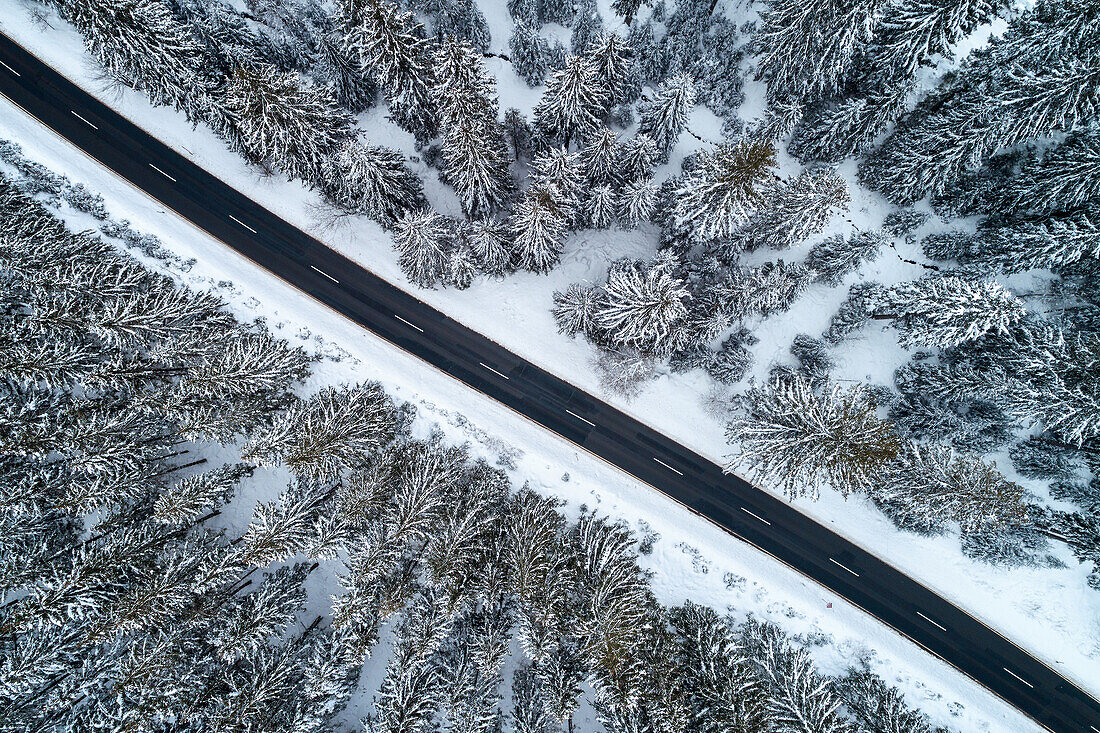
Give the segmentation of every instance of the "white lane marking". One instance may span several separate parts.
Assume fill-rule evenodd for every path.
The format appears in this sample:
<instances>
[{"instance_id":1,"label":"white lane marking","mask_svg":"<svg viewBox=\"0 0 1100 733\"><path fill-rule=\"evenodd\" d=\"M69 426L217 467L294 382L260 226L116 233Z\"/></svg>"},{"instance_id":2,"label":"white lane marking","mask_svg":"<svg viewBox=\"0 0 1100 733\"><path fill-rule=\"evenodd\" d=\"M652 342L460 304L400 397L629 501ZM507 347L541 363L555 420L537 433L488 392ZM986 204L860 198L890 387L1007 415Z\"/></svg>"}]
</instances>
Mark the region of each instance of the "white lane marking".
<instances>
[{"instance_id":1,"label":"white lane marking","mask_svg":"<svg viewBox=\"0 0 1100 733\"><path fill-rule=\"evenodd\" d=\"M568 409L565 409L565 412L582 421L593 427L597 427L594 423Z\"/></svg>"},{"instance_id":2,"label":"white lane marking","mask_svg":"<svg viewBox=\"0 0 1100 733\"><path fill-rule=\"evenodd\" d=\"M830 562L831 562L845 570L854 576L859 578L859 574L844 565L832 558L829 558Z\"/></svg>"},{"instance_id":3,"label":"white lane marking","mask_svg":"<svg viewBox=\"0 0 1100 733\"><path fill-rule=\"evenodd\" d=\"M76 112L70 109L71 114L72 114L79 119L94 129L98 131L98 127L94 124Z\"/></svg>"},{"instance_id":4,"label":"white lane marking","mask_svg":"<svg viewBox=\"0 0 1100 733\"><path fill-rule=\"evenodd\" d=\"M1099 729L1092 725L1090 725L1090 728L1091 730L1097 732L1095 733L1100 733L1100 729Z\"/></svg>"},{"instance_id":5,"label":"white lane marking","mask_svg":"<svg viewBox=\"0 0 1100 733\"><path fill-rule=\"evenodd\" d=\"M917 615L924 619L938 628L942 631L947 632L947 629L943 626L919 611L916 611Z\"/></svg>"},{"instance_id":6,"label":"white lane marking","mask_svg":"<svg viewBox=\"0 0 1100 733\"><path fill-rule=\"evenodd\" d=\"M482 362L479 362L479 365L488 370L507 380L509 379L509 377Z\"/></svg>"},{"instance_id":7,"label":"white lane marking","mask_svg":"<svg viewBox=\"0 0 1100 733\"><path fill-rule=\"evenodd\" d=\"M751 511L743 507L740 507L741 510L746 513L767 525L771 527L771 522L758 515Z\"/></svg>"},{"instance_id":8,"label":"white lane marking","mask_svg":"<svg viewBox=\"0 0 1100 733\"><path fill-rule=\"evenodd\" d=\"M681 476L684 476L683 472L682 472L662 461L654 457L653 460L668 469L672 471Z\"/></svg>"},{"instance_id":9,"label":"white lane marking","mask_svg":"<svg viewBox=\"0 0 1100 733\"><path fill-rule=\"evenodd\" d=\"M4 62L0 60L0 65L1 65L17 77L21 77L21 74Z\"/></svg>"},{"instance_id":10,"label":"white lane marking","mask_svg":"<svg viewBox=\"0 0 1100 733\"><path fill-rule=\"evenodd\" d=\"M1029 687L1033 689L1034 685L1024 679L1010 670L1006 667L1002 667L1006 672L1016 679Z\"/></svg>"},{"instance_id":11,"label":"white lane marking","mask_svg":"<svg viewBox=\"0 0 1100 733\"><path fill-rule=\"evenodd\" d=\"M149 166L159 173L167 178L173 182L177 182L177 179L168 174L157 166L150 163Z\"/></svg>"},{"instance_id":12,"label":"white lane marking","mask_svg":"<svg viewBox=\"0 0 1100 733\"><path fill-rule=\"evenodd\" d=\"M424 329L414 324L398 315L395 314L394 317L409 326L413 328L422 333L424 333Z\"/></svg>"},{"instance_id":13,"label":"white lane marking","mask_svg":"<svg viewBox=\"0 0 1100 733\"><path fill-rule=\"evenodd\" d=\"M333 282L339 284L338 280L322 270L310 264L310 268L327 278Z\"/></svg>"},{"instance_id":14,"label":"white lane marking","mask_svg":"<svg viewBox=\"0 0 1100 733\"><path fill-rule=\"evenodd\" d=\"M242 226L254 233L258 233L257 230L246 224L242 221L234 216L230 214L229 217Z\"/></svg>"}]
</instances>

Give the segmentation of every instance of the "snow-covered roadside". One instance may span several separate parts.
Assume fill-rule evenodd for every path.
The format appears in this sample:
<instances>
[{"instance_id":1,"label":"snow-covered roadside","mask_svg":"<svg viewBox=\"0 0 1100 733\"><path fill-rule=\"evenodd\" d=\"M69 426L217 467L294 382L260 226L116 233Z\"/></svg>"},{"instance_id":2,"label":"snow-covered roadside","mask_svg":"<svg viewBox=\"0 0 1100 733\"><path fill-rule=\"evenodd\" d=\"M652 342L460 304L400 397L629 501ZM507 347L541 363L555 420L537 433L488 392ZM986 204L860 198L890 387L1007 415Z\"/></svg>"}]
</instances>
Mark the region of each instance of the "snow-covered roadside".
<instances>
[{"instance_id":1,"label":"snow-covered roadside","mask_svg":"<svg viewBox=\"0 0 1100 733\"><path fill-rule=\"evenodd\" d=\"M981 618L1096 694L1100 680L1093 672L1100 652L1100 597L1085 586L1084 573L1073 561L1068 570L999 570L963 559L954 538L927 539L900 534L875 511L856 500L846 502L830 493L817 504L800 504L799 508L902 569ZM718 462L725 453L722 420L699 409L698 396L710 392L709 380L701 374L662 376L631 404L601 390L589 365L595 351L587 344L558 336L548 310L552 292L578 280L599 280L609 259L652 254L652 238L620 232L584 232L570 239L562 265L547 278L522 273L500 282L482 282L467 291L417 291L418 296L513 350L593 392ZM405 286L386 234L368 221L347 221L337 229L325 229L318 224L317 198L297 184L256 175L205 128L194 130L174 110L151 108L139 94L104 89L75 34L61 26L40 30L29 22L26 7L16 0L0 0L3 29L77 82L175 148L295 224L311 232L398 285ZM770 319L757 352L757 374L764 374L772 358L782 358L795 332L819 333L842 298L844 290L809 291L789 313ZM843 347L839 372L885 382L902 357L891 339L871 336ZM489 60L501 86L502 105L529 110L536 96L500 60ZM384 120L383 110L375 108L360 120L375 140L410 152L410 137ZM244 274L228 274L230 254L218 248L199 253L195 271L244 283ZM867 277L897 280L901 263L887 250L876 264L864 269ZM550 475L572 465L574 458L548 462L544 489L579 491L576 480L565 485ZM621 494L635 510L660 497L632 482ZM451 193L437 184L429 186L428 196L443 212L458 213ZM870 199L853 201L852 210L861 221L874 222L882 207ZM719 533L707 557L733 556L742 549ZM492 434L512 434L514 419L493 422L479 417L474 421ZM359 331L336 330L325 340L345 346L364 341ZM690 125L704 134L714 121L700 111ZM448 379L428 394L452 394L455 389ZM547 443L546 435L532 428L530 445ZM697 531L698 521L685 518L685 537ZM126 212L142 229L159 233L159 229ZM496 1L483 4L487 16L496 17ZM493 45L503 50L508 38L496 36ZM267 285L249 290L256 295L271 292ZM402 370L395 370L392 382L400 387ZM313 322L295 308L298 323ZM378 359L379 367L394 361L388 357ZM624 513L629 508L625 499L618 504ZM668 410L668 405L682 405L679 411ZM370 377L382 373L371 366Z\"/></svg>"},{"instance_id":2,"label":"snow-covered roadside","mask_svg":"<svg viewBox=\"0 0 1100 733\"><path fill-rule=\"evenodd\" d=\"M439 372L364 331L245 260L159 206L63 142L8 103L0 99L0 136L20 143L26 155L102 194L112 215L129 219L139 231L155 234L181 258L195 260L187 273L173 272L195 288L215 288L240 318L265 317L275 334L330 356L317 364L309 390L334 383L368 379L381 379L388 391L419 406L418 433L425 433L437 424L452 441L471 441L474 453L494 460L502 450L514 458L513 480L568 500L567 511L575 515L582 504L624 519L641 532L661 535L645 563L654 572L653 587L662 602L672 604L688 600L772 620L811 643L815 659L824 671L836 673L865 658L878 673L904 690L911 703L929 713L936 721L964 731L1016 731L1036 729L1023 716L962 676L810 581L707 524L642 485ZM255 503L280 490L285 475L260 470L246 485L226 523L241 531ZM313 595L314 611L321 612L328 597L323 588ZM385 663L379 662L364 676L366 690ZM75 214L68 218L74 227L89 227L90 219ZM509 435L507 444L495 437Z\"/></svg>"}]
</instances>

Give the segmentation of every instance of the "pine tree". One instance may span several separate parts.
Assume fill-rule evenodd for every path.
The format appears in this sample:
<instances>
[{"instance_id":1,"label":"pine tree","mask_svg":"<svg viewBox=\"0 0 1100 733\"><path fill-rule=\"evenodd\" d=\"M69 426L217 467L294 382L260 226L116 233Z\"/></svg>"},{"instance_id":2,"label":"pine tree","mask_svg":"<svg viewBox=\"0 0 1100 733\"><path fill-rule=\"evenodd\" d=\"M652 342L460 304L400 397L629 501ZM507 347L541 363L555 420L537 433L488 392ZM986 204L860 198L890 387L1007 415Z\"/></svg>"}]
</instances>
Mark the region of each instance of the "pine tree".
<instances>
[{"instance_id":1,"label":"pine tree","mask_svg":"<svg viewBox=\"0 0 1100 733\"><path fill-rule=\"evenodd\" d=\"M859 48L869 37L882 0L833 0L811 7L794 0L771 0L761 14L759 26L751 41L759 54L757 61L757 77L768 82L768 101L792 100L803 103L813 102L836 93L852 65ZM821 32L828 27L829 33Z\"/></svg>"},{"instance_id":2,"label":"pine tree","mask_svg":"<svg viewBox=\"0 0 1100 733\"><path fill-rule=\"evenodd\" d=\"M823 228L834 210L845 211L850 199L844 180L832 170L825 168L815 168L803 172L791 183L777 187L769 203L749 222L742 244L749 251L761 246L777 249L783 249L800 243Z\"/></svg>"},{"instance_id":3,"label":"pine tree","mask_svg":"<svg viewBox=\"0 0 1100 733\"><path fill-rule=\"evenodd\" d=\"M446 174L454 186L465 211L471 217L485 216L503 203L511 183L502 126L497 119L497 103L493 80L484 72L479 55L471 47L446 41L440 49L436 70L437 83L434 91L440 111L443 134L443 155Z\"/></svg>"},{"instance_id":4,"label":"pine tree","mask_svg":"<svg viewBox=\"0 0 1100 733\"><path fill-rule=\"evenodd\" d=\"M191 475L179 481L156 498L154 516L158 521L180 525L198 518L203 512L217 508L227 503L239 482L252 474L252 468L244 464L228 464L208 472Z\"/></svg>"},{"instance_id":5,"label":"pine tree","mask_svg":"<svg viewBox=\"0 0 1100 733\"><path fill-rule=\"evenodd\" d=\"M646 135L637 135L621 145L618 165L621 177L628 182L650 178L654 165L660 156L660 152L655 142Z\"/></svg>"},{"instance_id":6,"label":"pine tree","mask_svg":"<svg viewBox=\"0 0 1100 733\"><path fill-rule=\"evenodd\" d=\"M326 91L306 85L295 73L279 73L274 67L237 67L217 100L225 122L223 130L241 154L253 163L277 167L292 177L315 183L321 180L330 159L350 134L351 120L347 114L339 110Z\"/></svg>"},{"instance_id":7,"label":"pine tree","mask_svg":"<svg viewBox=\"0 0 1100 733\"><path fill-rule=\"evenodd\" d=\"M531 87L536 87L544 83L549 69L547 61L548 45L539 35L535 27L521 19L517 19L511 36L509 40L509 46L513 67L517 74Z\"/></svg>"},{"instance_id":8,"label":"pine tree","mask_svg":"<svg viewBox=\"0 0 1100 733\"><path fill-rule=\"evenodd\" d=\"M875 261L886 239L878 232L859 231L849 237L837 235L812 246L803 263L814 272L816 280L832 287L838 287L846 275L857 270L864 261Z\"/></svg>"},{"instance_id":9,"label":"pine tree","mask_svg":"<svg viewBox=\"0 0 1100 733\"><path fill-rule=\"evenodd\" d=\"M1100 259L1100 226L1091 214L1086 211L1069 215L1020 222L979 231L980 252L971 258L972 262L989 262L1008 272L1018 272L1034 269L1055 269L1068 266L1087 258Z\"/></svg>"},{"instance_id":10,"label":"pine tree","mask_svg":"<svg viewBox=\"0 0 1100 733\"><path fill-rule=\"evenodd\" d=\"M595 67L597 76L601 86L608 91L608 105L613 106L619 103L628 103L634 101L640 93L640 87L634 62L634 52L627 40L613 32L602 32L592 43L587 52L587 56Z\"/></svg>"},{"instance_id":11,"label":"pine tree","mask_svg":"<svg viewBox=\"0 0 1100 733\"><path fill-rule=\"evenodd\" d=\"M1011 212L1044 215L1060 211L1073 211L1100 202L1100 134L1090 128L1071 135L1041 157L1024 163L1017 175L1011 177L997 196L998 209Z\"/></svg>"},{"instance_id":12,"label":"pine tree","mask_svg":"<svg viewBox=\"0 0 1100 733\"><path fill-rule=\"evenodd\" d=\"M596 329L596 315L602 299L602 292L594 287L573 283L564 292L556 291L553 296L554 302L552 312L560 333L570 336L578 334L593 334Z\"/></svg>"},{"instance_id":13,"label":"pine tree","mask_svg":"<svg viewBox=\"0 0 1100 733\"><path fill-rule=\"evenodd\" d=\"M875 308L872 318L890 320L901 333L901 343L906 346L917 344L931 346L949 347L977 339L989 333L1007 333L1024 318L1025 308L1011 292L994 282L971 282L955 276L943 276L899 285L882 292L880 304Z\"/></svg>"},{"instance_id":14,"label":"pine tree","mask_svg":"<svg viewBox=\"0 0 1100 733\"><path fill-rule=\"evenodd\" d=\"M324 33L317 38L320 66L317 73L327 82L328 87L336 101L343 107L355 115L374 105L378 89L370 75L370 71L362 66L357 55L351 52L345 47L343 38L333 33Z\"/></svg>"},{"instance_id":15,"label":"pine tree","mask_svg":"<svg viewBox=\"0 0 1100 733\"><path fill-rule=\"evenodd\" d=\"M423 27L415 21L411 13L401 11L396 5L380 0L364 0L345 36L345 45L357 54L361 64L375 73L389 103L394 120L415 135L419 143L424 144L436 135L438 120L432 92L434 82L433 63Z\"/></svg>"},{"instance_id":16,"label":"pine tree","mask_svg":"<svg viewBox=\"0 0 1100 733\"><path fill-rule=\"evenodd\" d=\"M547 89L534 110L536 130L548 140L559 141L567 150L571 141L582 139L592 133L598 126L600 117L605 110L608 92L601 84L597 70L589 60L581 56L569 56L563 69L553 72L547 84Z\"/></svg>"},{"instance_id":17,"label":"pine tree","mask_svg":"<svg viewBox=\"0 0 1100 733\"><path fill-rule=\"evenodd\" d=\"M513 212L512 221L513 244L516 261L520 267L542 275L549 272L557 263L563 250L567 223L572 215L571 207L562 203L561 196L555 188L546 186L531 186Z\"/></svg>"},{"instance_id":18,"label":"pine tree","mask_svg":"<svg viewBox=\"0 0 1100 733\"><path fill-rule=\"evenodd\" d=\"M598 130L586 140L582 149L580 161L584 171L585 178L589 185L613 185L618 182L620 174L618 168L619 147L615 133L610 128L604 127Z\"/></svg>"},{"instance_id":19,"label":"pine tree","mask_svg":"<svg viewBox=\"0 0 1100 733\"><path fill-rule=\"evenodd\" d=\"M88 50L104 68L108 77L135 88L148 95L154 104L175 106L193 116L201 104L196 98L202 96L207 83L200 71L204 61L201 46L176 19L169 5L158 0L125 0L107 5L89 0L70 0L59 4L62 15L74 25L84 38Z\"/></svg>"},{"instance_id":20,"label":"pine tree","mask_svg":"<svg viewBox=\"0 0 1100 733\"><path fill-rule=\"evenodd\" d=\"M660 262L647 266L637 262L626 261L613 264L604 287L604 296L595 317L596 324L614 344L665 354L675 351L677 332L688 313L687 302L690 296L683 282L668 263Z\"/></svg>"},{"instance_id":21,"label":"pine tree","mask_svg":"<svg viewBox=\"0 0 1100 733\"><path fill-rule=\"evenodd\" d=\"M508 272L512 264L512 250L509 238L510 234L505 224L494 219L469 222L465 232L465 238L477 259L481 271L493 277L500 277Z\"/></svg>"},{"instance_id":22,"label":"pine tree","mask_svg":"<svg viewBox=\"0 0 1100 733\"><path fill-rule=\"evenodd\" d=\"M629 183L625 185L619 195L617 203L617 215L620 222L623 226L632 227L650 219L655 209L659 191L651 180L644 180Z\"/></svg>"},{"instance_id":23,"label":"pine tree","mask_svg":"<svg viewBox=\"0 0 1100 733\"><path fill-rule=\"evenodd\" d=\"M571 28L570 47L573 54L578 55L586 55L601 36L603 27L603 21L593 0L585 0L574 16Z\"/></svg>"},{"instance_id":24,"label":"pine tree","mask_svg":"<svg viewBox=\"0 0 1100 733\"><path fill-rule=\"evenodd\" d=\"M904 112L913 86L907 81L898 83L881 83L865 96L844 99L823 108L798 127L788 149L801 159L836 163L847 157L865 153L880 133Z\"/></svg>"},{"instance_id":25,"label":"pine tree","mask_svg":"<svg viewBox=\"0 0 1100 733\"><path fill-rule=\"evenodd\" d=\"M349 138L341 146L332 164L332 170L325 183L326 194L339 206L352 213L367 215L387 227L392 227L407 213L424 208L426 204L420 180L407 166L401 154L389 148L364 145L358 138Z\"/></svg>"},{"instance_id":26,"label":"pine tree","mask_svg":"<svg viewBox=\"0 0 1100 733\"><path fill-rule=\"evenodd\" d=\"M674 146L686 124L688 115L694 107L696 94L695 86L690 76L684 72L670 76L657 91L652 100L644 100L640 107L639 133L653 140L662 156L666 158Z\"/></svg>"},{"instance_id":27,"label":"pine tree","mask_svg":"<svg viewBox=\"0 0 1100 733\"><path fill-rule=\"evenodd\" d=\"M613 0L612 7L623 19L626 24L630 27L637 12L641 7L644 4L642 0Z\"/></svg>"},{"instance_id":28,"label":"pine tree","mask_svg":"<svg viewBox=\"0 0 1100 733\"><path fill-rule=\"evenodd\" d=\"M874 406L859 389L827 387L820 394L802 377L785 382L777 382L763 388L753 388L748 393L747 414L732 421L727 428L727 438L734 447L738 461L746 462L757 475L780 488L790 497L817 496L820 481L843 493L864 488L883 466L900 452L899 440L890 424L877 417ZM731 463L728 470L734 470L738 464Z\"/></svg>"},{"instance_id":29,"label":"pine tree","mask_svg":"<svg viewBox=\"0 0 1100 733\"><path fill-rule=\"evenodd\" d=\"M394 436L395 407L378 384L368 382L353 387L325 388L309 399L296 404L279 418L269 430L253 439L242 452L242 457L258 466L281 463L300 475L321 478L332 477L344 470L360 465L376 450L388 443Z\"/></svg>"},{"instance_id":30,"label":"pine tree","mask_svg":"<svg viewBox=\"0 0 1100 733\"><path fill-rule=\"evenodd\" d=\"M447 260L447 253L451 246L449 226L446 218L434 211L424 210L417 212L409 212L399 221L394 234L394 246L399 255L399 263L403 271L412 283L422 287L433 287L443 279Z\"/></svg>"},{"instance_id":31,"label":"pine tree","mask_svg":"<svg viewBox=\"0 0 1100 733\"><path fill-rule=\"evenodd\" d=\"M611 226L615 222L617 197L613 187L606 185L594 187L584 205L585 218L589 226L596 229L605 229Z\"/></svg>"},{"instance_id":32,"label":"pine tree","mask_svg":"<svg viewBox=\"0 0 1100 733\"><path fill-rule=\"evenodd\" d=\"M674 222L689 229L696 240L717 240L732 237L763 201L770 176L770 170L775 161L775 151L769 144L758 142L744 142L722 146L710 153L701 154L697 167L683 178L676 191L673 213Z\"/></svg>"}]
</instances>

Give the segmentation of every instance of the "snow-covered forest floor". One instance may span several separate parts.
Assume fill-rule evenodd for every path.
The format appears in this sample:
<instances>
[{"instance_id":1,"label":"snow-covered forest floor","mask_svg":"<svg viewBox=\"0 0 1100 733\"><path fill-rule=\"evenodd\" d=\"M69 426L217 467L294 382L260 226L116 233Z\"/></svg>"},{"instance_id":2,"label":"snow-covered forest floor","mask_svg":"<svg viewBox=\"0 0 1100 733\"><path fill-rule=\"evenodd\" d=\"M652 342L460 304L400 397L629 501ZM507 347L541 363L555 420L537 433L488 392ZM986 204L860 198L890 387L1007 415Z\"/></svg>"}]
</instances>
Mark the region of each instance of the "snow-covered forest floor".
<instances>
[{"instance_id":1,"label":"snow-covered forest floor","mask_svg":"<svg viewBox=\"0 0 1100 733\"><path fill-rule=\"evenodd\" d=\"M481 451L500 451L486 436L509 435L511 447L522 452L515 478L568 499L573 510L583 502L635 523L642 519L663 536L650 557L659 596L668 602L690 597L712 605L768 615L794 631L834 637L816 656L823 665L839 667L874 647L887 678L923 683L921 708L946 721L955 691L973 686L805 580L676 509L644 487L621 476L440 375L354 329L149 204L91 166L56 153L57 143L12 112L4 111L2 137L19 141L31 156L102 193L117 214L131 219L139 229L158 234L179 254L199 260L187 276L234 283L233 306L243 314L263 314L287 336L309 323L331 353L348 353L340 362L326 361L315 371L320 384L356 377L380 378L396 395L427 407L420 429L437 420L452 438L482 443ZM624 255L646 259L657 249L654 229L583 231L568 238L561 265L546 276L520 272L502 281L477 281L468 291L411 289L398 266L388 233L366 219L346 219L335 225L324 223L316 195L279 177L259 177L204 127L193 130L180 113L152 106L138 93L105 88L76 33L54 18L46 29L31 22L28 5L16 0L0 0L3 31L170 145L269 208L448 314L558 375L594 393L719 463L727 454L722 406L729 389L717 387L704 373L662 374L631 402L602 388L592 366L597 350L585 341L559 335L550 311L553 292L577 281L601 282L609 262ZM1100 654L1100 595L1086 586L1087 570L1060 548L1066 569L998 568L969 560L960 553L956 536L929 538L901 533L863 499L824 492L819 502L798 502L798 507L952 600L1095 694L1100 692L1095 668ZM845 296L851 276L841 288L813 285L790 309L757 325L752 376L761 381L775 361L785 361L794 335L821 333ZM834 350L836 377L886 385L906 358L893 335L875 325ZM819 237L879 225L887 209L880 198L856 186L852 164L840 168L852 194L851 221L836 216ZM860 269L856 277L888 283L918 278L924 271L900 258L922 260L919 248L900 243ZM501 59L486 60L498 82L501 105L530 113L541 91L528 88ZM980 729L983 718L1017 731L1028 724L980 692L967 701L965 730ZM380 105L357 120L369 139L414 154L413 138L386 120ZM506 51L511 22L502 1L482 0L496 51ZM425 165L420 168L430 202L443 213L459 213L458 201ZM687 126L704 139L720 139L720 120L698 106ZM678 171L681 158L701 144L685 134L672 154L667 170ZM760 90L750 83L742 116L749 120L762 103ZM1006 460L999 463L1006 476L1027 485ZM616 17L601 3L602 16ZM460 416L486 432L475 432ZM732 589L722 579L732 572Z\"/></svg>"},{"instance_id":2,"label":"snow-covered forest floor","mask_svg":"<svg viewBox=\"0 0 1100 733\"><path fill-rule=\"evenodd\" d=\"M502 466L511 461L513 482L565 500L567 515L576 516L584 506L627 522L640 538L653 538L651 554L642 557L644 566L653 572L653 588L661 603L676 604L690 600L742 618L749 615L776 623L807 645L822 671L837 674L863 662L906 694L908 701L938 723L960 731L1038 731L1036 724L949 666L931 657L848 603L780 563L701 520L653 490L338 316L174 215L68 145L6 100L0 100L0 139L18 141L25 156L101 194L112 217L128 219L136 230L157 236L179 260L172 263L145 257L146 265L165 272L196 290L211 290L223 298L241 321L264 318L273 333L322 357L302 391L305 395L325 386L378 379L390 393L417 406L416 436L439 428L451 442L471 444L472 455ZM261 469L243 481L238 497L218 520L235 535L246 529L256 504L280 493L290 474L284 469ZM345 714L350 724L369 711L372 696L385 672L386 659L380 654L368 661L357 696ZM337 582L332 575L319 572L310 577L309 616L326 614ZM59 212L74 230L96 227L94 219L65 207ZM230 451L214 447L204 453L213 466L234 458ZM591 709L582 708L575 721L578 730L595 730Z\"/></svg>"}]
</instances>

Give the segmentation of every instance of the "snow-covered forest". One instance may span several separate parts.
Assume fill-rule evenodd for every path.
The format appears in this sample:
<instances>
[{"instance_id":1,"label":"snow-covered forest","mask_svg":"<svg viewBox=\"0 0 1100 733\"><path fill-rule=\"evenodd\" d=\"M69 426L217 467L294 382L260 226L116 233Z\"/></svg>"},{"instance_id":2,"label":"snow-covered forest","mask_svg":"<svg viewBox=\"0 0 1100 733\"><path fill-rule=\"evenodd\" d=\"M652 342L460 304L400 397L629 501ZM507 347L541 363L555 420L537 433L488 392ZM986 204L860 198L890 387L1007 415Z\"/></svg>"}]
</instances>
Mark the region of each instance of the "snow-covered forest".
<instances>
[{"instance_id":1,"label":"snow-covered forest","mask_svg":"<svg viewBox=\"0 0 1100 733\"><path fill-rule=\"evenodd\" d=\"M25 0L49 32L64 22L79 32L104 85L131 88L216 134L257 172L298 181L318 197L312 216L334 231L367 218L385 233L406 286L416 292L472 289L478 310L519 310L518 322L554 323L533 348L550 363L580 342L591 346L599 387L626 404L669 382L698 397L676 406L687 415L717 415L726 427L729 468L805 504L832 493L875 509L903 534L950 542L957 553L997 571L1080 571L1078 582L1100 592L1100 264L1100 3L1051 0L1018 3L954 0L658 0L509 0L507 6L471 0ZM247 441L247 464L322 462L329 482L405 443L398 407L367 391L334 392L296 402L287 392L310 367L295 350L272 344L283 369L238 398L209 402L185 391L211 389L190 373L277 342L253 326L223 323L221 339L184 348L165 332L121 376L73 351L19 344L23 380L61 393L170 388L174 412L156 418L216 431L203 439ZM319 425L359 399L382 409L389 436L339 456L294 444L296 423ZM143 281L146 302L79 333L106 349L133 349L155 327L128 318L190 318L188 308ZM1085 658L1100 656L1100 616L1073 620ZM466 622L458 614L422 661L439 659ZM97 505L72 505L109 529L123 521ZM177 481L167 472L124 501L132 503ZM889 371L863 367L861 343L878 350ZM34 196L65 196L94 208L90 192L34 190ZM334 633L324 623L294 649L311 649ZM159 461L176 450L170 439L138 451ZM582 280L561 279L572 258L590 261ZM561 543L575 548L581 524L564 523ZM804 315L823 304L832 312L825 329ZM755 650L744 629L728 629L730 643ZM339 491L316 514L334 522ZM204 531L201 523L172 538L185 544ZM44 697L70 683L43 676ZM509 279L542 298L517 299ZM546 293L530 287L534 275L555 284ZM430 561L411 574L430 586ZM537 692L545 684L528 675L519 687ZM397 130L411 142L379 144ZM51 368L74 381L45 382ZM120 351L103 360L127 364Z\"/></svg>"},{"instance_id":2,"label":"snow-covered forest","mask_svg":"<svg viewBox=\"0 0 1100 733\"><path fill-rule=\"evenodd\" d=\"M43 205L61 201L104 222L104 232L146 252L158 243L109 220L97 196L23 159L8 145L2 157L22 170L21 178L0 177L0 275L3 279L0 485L3 604L0 608L0 729L7 731L124 729L219 731L317 731L345 729L348 698L361 693L360 675L367 664L384 666L364 729L375 732L439 730L547 733L570 729L578 705L589 706L607 731L881 731L883 720L908 733L932 732L928 718L907 706L900 692L864 667L829 677L777 626L752 620L739 623L700 605L661 606L638 564L638 541L625 526L589 512L568 521L556 500L511 485L505 473L436 435L417 440L408 430L414 410L370 381L296 397L314 361L258 323L240 323L213 294L194 292L148 269L94 232L72 232ZM241 480L272 464L286 468L294 478L277 499L258 504L245 530L234 535L216 521L235 504ZM323 614L306 614L309 576L334 571L340 585ZM237 457L217 464L201 456L216 442Z\"/></svg>"},{"instance_id":3,"label":"snow-covered forest","mask_svg":"<svg viewBox=\"0 0 1100 733\"><path fill-rule=\"evenodd\" d=\"M1100 84L1100 8L1055 0L1019 7L987 2L828 2L808 13L797 0L765 0L736 12L714 2L615 2L613 24L591 3L510 1L509 54L491 52L488 22L475 2L251 0L241 7L214 0L58 0L55 8L79 31L110 82L130 86L210 127L251 164L300 180L323 195L330 219L366 215L390 231L399 263L411 286L467 288L475 279L554 270L573 231L641 228L658 243L654 258L609 261L603 281L570 284L547 302L562 334L587 338L603 352L596 366L607 389L632 397L657 373L702 370L719 385L739 385L728 401L731 465L794 497L816 496L822 486L867 497L902 530L923 533L960 532L963 553L988 562L1039 566L1053 562L1049 542L1064 543L1083 564L1099 559L1097 491L1093 476L1100 420L1095 369L1098 170L1095 102ZM749 383L757 335L812 288L851 288L824 334L799 334L789 345L794 362L778 363L766 377ZM890 328L910 356L889 384L839 385L831 380L831 350L871 329ZM425 185L401 152L368 142L354 115L383 104L388 118L413 136L427 174L450 188L462 215L443 214L425 198ZM530 114L502 106L486 59L503 57L540 95ZM878 283L859 276L860 268L899 246L918 244L920 278ZM885 196L884 217L856 225L846 214L856 188ZM702 104L720 120L721 139L708 140L688 128L689 113ZM745 82L763 83L760 116L744 120ZM999 23L986 46L956 59L955 47ZM546 26L570 27L568 48L539 33ZM669 156L683 138L697 142L673 167ZM995 458L1029 481L1027 488L1005 477Z\"/></svg>"}]
</instances>

